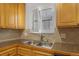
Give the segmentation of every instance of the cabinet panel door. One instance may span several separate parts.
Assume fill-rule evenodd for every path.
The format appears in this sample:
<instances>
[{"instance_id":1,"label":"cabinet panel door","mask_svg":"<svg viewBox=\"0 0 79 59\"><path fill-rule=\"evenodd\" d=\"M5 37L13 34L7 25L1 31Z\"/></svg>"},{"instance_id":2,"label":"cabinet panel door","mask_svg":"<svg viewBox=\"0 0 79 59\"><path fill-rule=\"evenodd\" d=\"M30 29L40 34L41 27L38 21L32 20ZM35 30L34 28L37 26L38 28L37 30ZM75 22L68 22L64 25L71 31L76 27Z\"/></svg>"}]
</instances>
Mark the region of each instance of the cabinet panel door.
<instances>
[{"instance_id":1,"label":"cabinet panel door","mask_svg":"<svg viewBox=\"0 0 79 59\"><path fill-rule=\"evenodd\" d=\"M8 51L9 56L13 56L17 55L16 50L17 52L16 47L13 48L9 49L9 53Z\"/></svg>"},{"instance_id":2,"label":"cabinet panel door","mask_svg":"<svg viewBox=\"0 0 79 59\"><path fill-rule=\"evenodd\" d=\"M17 4L8 4L9 7L7 7L9 11L7 14L9 15L6 15L7 18L6 19L8 25L7 28L16 29L17 24L16 26L17 22L16 24L17 20ZM9 13L10 14L8 14L8 13ZM9 16L9 17L8 18L8 16Z\"/></svg>"},{"instance_id":3,"label":"cabinet panel door","mask_svg":"<svg viewBox=\"0 0 79 59\"><path fill-rule=\"evenodd\" d=\"M61 4L57 4L57 25L60 26L64 26L77 25L76 14L76 4L72 3L73 4L67 3L63 3Z\"/></svg>"},{"instance_id":4,"label":"cabinet panel door","mask_svg":"<svg viewBox=\"0 0 79 59\"><path fill-rule=\"evenodd\" d=\"M9 56L9 50L5 50L1 52L0 51L0 56Z\"/></svg>"},{"instance_id":5,"label":"cabinet panel door","mask_svg":"<svg viewBox=\"0 0 79 59\"><path fill-rule=\"evenodd\" d=\"M33 51L33 55L36 56L51 56L53 54L49 53L40 51L34 50Z\"/></svg>"},{"instance_id":6,"label":"cabinet panel door","mask_svg":"<svg viewBox=\"0 0 79 59\"><path fill-rule=\"evenodd\" d=\"M8 8L10 8L9 4L4 4L5 11L4 9L5 13L5 28L8 28L8 22L10 15L9 16L10 9Z\"/></svg>"},{"instance_id":7,"label":"cabinet panel door","mask_svg":"<svg viewBox=\"0 0 79 59\"><path fill-rule=\"evenodd\" d=\"M17 29L24 29L25 21L25 7L24 6L26 5L22 4L18 4L10 3L12 4L5 3L7 4L0 4L0 28L4 28Z\"/></svg>"},{"instance_id":8,"label":"cabinet panel door","mask_svg":"<svg viewBox=\"0 0 79 59\"><path fill-rule=\"evenodd\" d=\"M25 25L25 4L18 4L18 18L17 25L17 29L24 29Z\"/></svg>"},{"instance_id":9,"label":"cabinet panel door","mask_svg":"<svg viewBox=\"0 0 79 59\"><path fill-rule=\"evenodd\" d=\"M0 54L0 56L9 56L8 53L2 53L4 54Z\"/></svg>"},{"instance_id":10,"label":"cabinet panel door","mask_svg":"<svg viewBox=\"0 0 79 59\"><path fill-rule=\"evenodd\" d=\"M24 56L33 56L33 54L32 50L26 48L20 47L18 47L18 54Z\"/></svg>"},{"instance_id":11,"label":"cabinet panel door","mask_svg":"<svg viewBox=\"0 0 79 59\"><path fill-rule=\"evenodd\" d=\"M4 50L0 52L0 56L13 56L17 55L17 49L16 48L18 47L7 47L5 48L6 47L3 48Z\"/></svg>"},{"instance_id":12,"label":"cabinet panel door","mask_svg":"<svg viewBox=\"0 0 79 59\"><path fill-rule=\"evenodd\" d=\"M2 9L1 11L2 8L0 3L0 29L1 27L1 13Z\"/></svg>"},{"instance_id":13,"label":"cabinet panel door","mask_svg":"<svg viewBox=\"0 0 79 59\"><path fill-rule=\"evenodd\" d=\"M77 16L77 22L79 26L79 3L76 4L77 8L77 12L76 10Z\"/></svg>"},{"instance_id":14,"label":"cabinet panel door","mask_svg":"<svg viewBox=\"0 0 79 59\"><path fill-rule=\"evenodd\" d=\"M5 15L5 7L4 9L5 5L4 4L0 4L0 26L1 28L5 28L6 26Z\"/></svg>"}]
</instances>

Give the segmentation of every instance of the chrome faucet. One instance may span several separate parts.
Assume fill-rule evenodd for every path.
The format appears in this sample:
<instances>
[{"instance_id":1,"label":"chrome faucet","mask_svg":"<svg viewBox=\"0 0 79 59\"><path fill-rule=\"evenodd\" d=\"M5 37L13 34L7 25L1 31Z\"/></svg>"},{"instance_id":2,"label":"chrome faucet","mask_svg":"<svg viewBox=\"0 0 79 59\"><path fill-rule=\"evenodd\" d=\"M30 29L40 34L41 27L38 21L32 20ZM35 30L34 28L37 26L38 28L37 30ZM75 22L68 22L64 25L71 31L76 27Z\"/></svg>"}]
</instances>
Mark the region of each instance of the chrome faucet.
<instances>
[{"instance_id":1,"label":"chrome faucet","mask_svg":"<svg viewBox=\"0 0 79 59\"><path fill-rule=\"evenodd\" d=\"M40 41L43 41L44 36L42 35L44 34L40 34Z\"/></svg>"},{"instance_id":2,"label":"chrome faucet","mask_svg":"<svg viewBox=\"0 0 79 59\"><path fill-rule=\"evenodd\" d=\"M44 40L43 38L45 37L42 32L40 35L40 42L45 43L47 42L48 44L48 40Z\"/></svg>"},{"instance_id":3,"label":"chrome faucet","mask_svg":"<svg viewBox=\"0 0 79 59\"><path fill-rule=\"evenodd\" d=\"M39 45L45 44L46 45L50 45L51 47L52 43L48 42L48 40L44 41L43 38L45 37L41 32L40 37L40 41Z\"/></svg>"}]
</instances>

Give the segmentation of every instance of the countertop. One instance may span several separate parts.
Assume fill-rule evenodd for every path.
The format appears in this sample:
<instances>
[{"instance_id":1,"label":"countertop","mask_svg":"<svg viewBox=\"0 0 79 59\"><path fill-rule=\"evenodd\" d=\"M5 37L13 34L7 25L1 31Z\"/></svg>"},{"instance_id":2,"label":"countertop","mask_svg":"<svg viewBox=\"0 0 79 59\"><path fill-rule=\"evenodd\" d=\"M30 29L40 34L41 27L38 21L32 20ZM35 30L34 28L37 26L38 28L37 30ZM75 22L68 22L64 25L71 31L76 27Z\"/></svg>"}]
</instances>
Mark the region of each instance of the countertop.
<instances>
[{"instance_id":1,"label":"countertop","mask_svg":"<svg viewBox=\"0 0 79 59\"><path fill-rule=\"evenodd\" d=\"M70 53L77 53L78 55L79 51L79 44L67 43L63 42L65 43L55 43L52 49L53 50L62 51ZM0 48L2 48L6 46L12 45L13 44L18 44L19 43L24 44L20 41L26 40L24 39L17 39L15 40L16 39L12 40L4 41L0 42Z\"/></svg>"},{"instance_id":2,"label":"countertop","mask_svg":"<svg viewBox=\"0 0 79 59\"><path fill-rule=\"evenodd\" d=\"M72 43L62 42L60 43L55 43L53 49L54 50L58 50L66 52L75 53L79 53L79 44Z\"/></svg>"}]
</instances>

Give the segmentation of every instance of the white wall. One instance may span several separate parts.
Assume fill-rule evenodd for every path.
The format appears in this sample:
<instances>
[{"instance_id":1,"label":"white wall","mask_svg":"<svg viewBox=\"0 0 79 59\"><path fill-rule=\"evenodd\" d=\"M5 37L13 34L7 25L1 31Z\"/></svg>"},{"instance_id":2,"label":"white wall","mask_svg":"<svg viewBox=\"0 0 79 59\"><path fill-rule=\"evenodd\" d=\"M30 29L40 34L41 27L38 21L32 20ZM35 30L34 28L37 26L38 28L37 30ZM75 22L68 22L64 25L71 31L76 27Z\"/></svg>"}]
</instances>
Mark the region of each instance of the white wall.
<instances>
[{"instance_id":1,"label":"white wall","mask_svg":"<svg viewBox=\"0 0 79 59\"><path fill-rule=\"evenodd\" d=\"M55 7L56 7L56 4L55 3L28 3L26 4L26 28L31 29L32 28L32 20L33 18L32 18L32 11L34 8L37 8L37 7L43 7L43 8L52 8L54 12L53 14L54 16L53 19L56 19L56 12L55 12L56 11L56 8ZM55 22L52 23L54 24L53 26L55 26L55 24L54 24ZM54 20L55 21L55 20Z\"/></svg>"}]
</instances>

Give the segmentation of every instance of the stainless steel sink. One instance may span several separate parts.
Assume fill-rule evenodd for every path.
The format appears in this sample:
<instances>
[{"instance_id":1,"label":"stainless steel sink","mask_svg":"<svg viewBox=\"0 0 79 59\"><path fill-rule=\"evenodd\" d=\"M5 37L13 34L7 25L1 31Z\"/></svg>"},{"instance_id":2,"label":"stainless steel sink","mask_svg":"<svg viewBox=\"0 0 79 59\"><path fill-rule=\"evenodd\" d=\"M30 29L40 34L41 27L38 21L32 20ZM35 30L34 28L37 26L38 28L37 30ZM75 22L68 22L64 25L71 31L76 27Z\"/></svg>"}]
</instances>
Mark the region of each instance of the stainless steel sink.
<instances>
[{"instance_id":1,"label":"stainless steel sink","mask_svg":"<svg viewBox=\"0 0 79 59\"><path fill-rule=\"evenodd\" d=\"M32 40L26 40L21 42L24 44L26 44L35 46L39 47L48 48L50 49L53 48L53 44L51 43L46 42L42 41Z\"/></svg>"}]
</instances>

